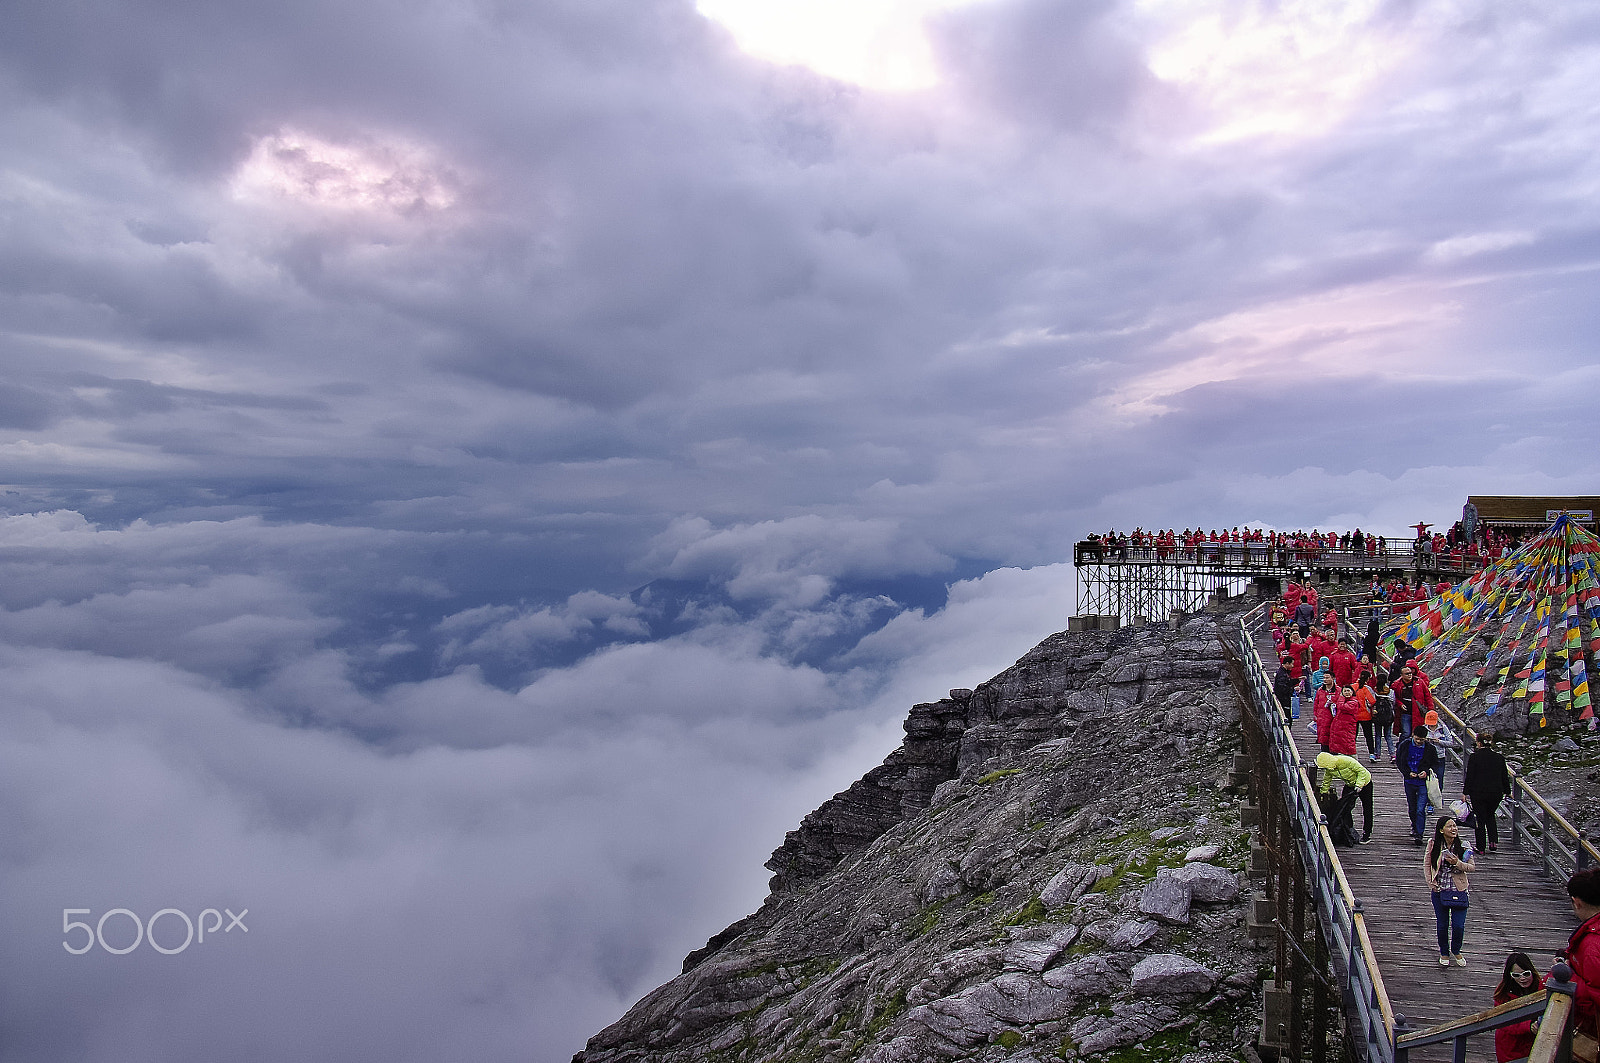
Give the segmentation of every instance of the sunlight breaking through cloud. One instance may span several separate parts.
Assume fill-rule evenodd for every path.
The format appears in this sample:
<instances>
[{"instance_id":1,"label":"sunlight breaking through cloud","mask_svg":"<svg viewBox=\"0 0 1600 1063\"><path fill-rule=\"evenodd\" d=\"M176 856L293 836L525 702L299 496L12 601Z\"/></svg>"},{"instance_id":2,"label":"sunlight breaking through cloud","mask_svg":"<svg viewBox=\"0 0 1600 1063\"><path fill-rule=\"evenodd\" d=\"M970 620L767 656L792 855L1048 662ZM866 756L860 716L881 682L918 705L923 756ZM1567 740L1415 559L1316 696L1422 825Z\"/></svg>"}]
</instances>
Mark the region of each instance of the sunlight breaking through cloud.
<instances>
[{"instance_id":1,"label":"sunlight breaking through cloud","mask_svg":"<svg viewBox=\"0 0 1600 1063\"><path fill-rule=\"evenodd\" d=\"M422 149L402 143L337 144L294 129L286 128L258 140L252 152L234 178L234 193L241 198L276 198L343 210L383 209L400 212L447 209L458 201L451 176L431 160Z\"/></svg>"}]
</instances>

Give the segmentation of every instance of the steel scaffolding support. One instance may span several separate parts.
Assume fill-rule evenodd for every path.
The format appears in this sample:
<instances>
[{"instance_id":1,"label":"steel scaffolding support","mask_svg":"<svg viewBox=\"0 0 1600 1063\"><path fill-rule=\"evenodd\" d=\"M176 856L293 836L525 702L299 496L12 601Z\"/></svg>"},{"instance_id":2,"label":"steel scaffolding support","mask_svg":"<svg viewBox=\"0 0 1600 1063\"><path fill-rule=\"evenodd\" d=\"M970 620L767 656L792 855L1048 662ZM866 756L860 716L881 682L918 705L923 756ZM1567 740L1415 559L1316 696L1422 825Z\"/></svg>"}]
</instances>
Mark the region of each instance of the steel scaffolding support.
<instances>
[{"instance_id":1,"label":"steel scaffolding support","mask_svg":"<svg viewBox=\"0 0 1600 1063\"><path fill-rule=\"evenodd\" d=\"M1255 573L1223 570L1204 565L1112 563L1083 564L1078 567L1076 613L1081 614L1118 615L1126 622L1133 622L1137 616L1150 620L1164 620L1174 611L1192 612L1202 607L1213 592L1224 588L1229 595L1240 593Z\"/></svg>"},{"instance_id":2,"label":"steel scaffolding support","mask_svg":"<svg viewBox=\"0 0 1600 1063\"><path fill-rule=\"evenodd\" d=\"M1229 595L1239 593L1250 580L1263 577L1280 580L1340 577L1361 579L1399 574L1438 576L1475 570L1453 561L1414 551L1409 543L1383 551L1354 552L1316 547L1269 546L1261 543L1204 544L1187 548L1087 540L1075 544L1074 562L1077 578L1076 615L1119 616L1127 624L1139 617L1164 621L1175 609L1190 613L1204 606L1211 593L1224 588Z\"/></svg>"}]
</instances>

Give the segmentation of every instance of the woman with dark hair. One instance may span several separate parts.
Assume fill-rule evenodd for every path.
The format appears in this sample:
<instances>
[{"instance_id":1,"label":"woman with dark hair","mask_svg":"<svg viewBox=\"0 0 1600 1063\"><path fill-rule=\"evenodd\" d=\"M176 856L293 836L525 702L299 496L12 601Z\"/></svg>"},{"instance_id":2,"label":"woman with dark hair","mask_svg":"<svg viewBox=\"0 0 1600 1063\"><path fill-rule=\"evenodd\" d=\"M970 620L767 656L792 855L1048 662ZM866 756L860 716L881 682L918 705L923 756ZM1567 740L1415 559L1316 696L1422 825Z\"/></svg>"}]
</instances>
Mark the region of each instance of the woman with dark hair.
<instances>
[{"instance_id":1,"label":"woman with dark hair","mask_svg":"<svg viewBox=\"0 0 1600 1063\"><path fill-rule=\"evenodd\" d=\"M1466 961L1460 952L1465 926L1468 902L1468 873L1475 870L1472 850L1461 842L1459 825L1453 817L1445 816L1439 818L1425 854L1424 869L1436 916L1436 929L1440 966L1449 966L1452 961L1459 967L1466 967Z\"/></svg>"},{"instance_id":2,"label":"woman with dark hair","mask_svg":"<svg viewBox=\"0 0 1600 1063\"><path fill-rule=\"evenodd\" d=\"M1544 979L1537 974L1533 962L1525 952L1512 952L1507 956L1500 981L1494 990L1493 1002L1497 1005L1538 992L1544 987ZM1510 1063L1527 1057L1534 1042L1537 1030L1537 1019L1531 1018L1495 1029L1495 1044L1497 1063Z\"/></svg>"}]
</instances>

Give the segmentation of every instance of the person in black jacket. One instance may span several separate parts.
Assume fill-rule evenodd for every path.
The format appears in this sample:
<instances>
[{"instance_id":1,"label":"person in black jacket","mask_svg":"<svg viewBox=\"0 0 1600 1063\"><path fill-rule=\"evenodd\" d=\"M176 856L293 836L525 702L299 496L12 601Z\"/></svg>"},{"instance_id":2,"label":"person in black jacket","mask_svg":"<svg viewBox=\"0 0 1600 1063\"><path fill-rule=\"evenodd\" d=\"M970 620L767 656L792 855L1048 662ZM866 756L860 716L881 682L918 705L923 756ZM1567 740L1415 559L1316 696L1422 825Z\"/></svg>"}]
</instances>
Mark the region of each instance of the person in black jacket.
<instances>
[{"instance_id":1,"label":"person in black jacket","mask_svg":"<svg viewBox=\"0 0 1600 1063\"><path fill-rule=\"evenodd\" d=\"M1499 804L1511 791L1510 779L1505 760L1493 747L1493 735L1490 731L1479 732L1476 738L1476 747L1467 759L1463 784L1463 795L1473 810L1478 851L1496 851L1498 846L1498 832L1495 816Z\"/></svg>"},{"instance_id":2,"label":"person in black jacket","mask_svg":"<svg viewBox=\"0 0 1600 1063\"><path fill-rule=\"evenodd\" d=\"M1295 688L1295 679L1292 673L1292 663L1288 657L1280 659L1280 666L1274 680L1274 694L1286 715L1290 712L1291 701Z\"/></svg>"},{"instance_id":3,"label":"person in black jacket","mask_svg":"<svg viewBox=\"0 0 1600 1063\"><path fill-rule=\"evenodd\" d=\"M1368 626L1364 637L1360 655L1377 667L1379 655L1380 632L1380 622L1378 617L1375 613L1369 620Z\"/></svg>"},{"instance_id":4,"label":"person in black jacket","mask_svg":"<svg viewBox=\"0 0 1600 1063\"><path fill-rule=\"evenodd\" d=\"M1427 783L1428 775L1438 763L1438 753L1427 739L1427 727L1417 726L1396 751L1395 764L1403 776L1408 807L1411 816L1413 841L1419 847L1425 843L1428 804Z\"/></svg>"}]
</instances>

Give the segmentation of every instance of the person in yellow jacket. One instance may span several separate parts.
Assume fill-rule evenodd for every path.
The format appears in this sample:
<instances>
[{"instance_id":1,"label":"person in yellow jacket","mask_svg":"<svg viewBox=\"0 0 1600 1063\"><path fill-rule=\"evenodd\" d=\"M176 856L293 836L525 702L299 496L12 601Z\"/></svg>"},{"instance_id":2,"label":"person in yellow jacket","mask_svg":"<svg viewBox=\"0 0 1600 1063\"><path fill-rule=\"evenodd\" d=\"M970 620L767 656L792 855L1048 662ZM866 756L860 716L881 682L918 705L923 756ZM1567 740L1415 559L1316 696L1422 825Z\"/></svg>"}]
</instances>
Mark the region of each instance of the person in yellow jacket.
<instances>
[{"instance_id":1,"label":"person in yellow jacket","mask_svg":"<svg viewBox=\"0 0 1600 1063\"><path fill-rule=\"evenodd\" d=\"M1322 795L1330 794L1333 781L1337 778L1356 791L1361 801L1363 816L1363 828L1359 841L1362 845L1370 842L1373 823L1373 783L1371 773L1354 757L1324 751L1318 754L1315 762L1319 770L1319 790Z\"/></svg>"}]
</instances>

